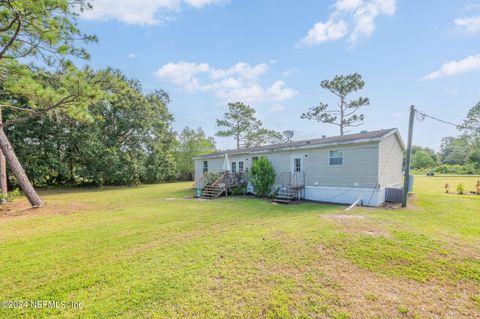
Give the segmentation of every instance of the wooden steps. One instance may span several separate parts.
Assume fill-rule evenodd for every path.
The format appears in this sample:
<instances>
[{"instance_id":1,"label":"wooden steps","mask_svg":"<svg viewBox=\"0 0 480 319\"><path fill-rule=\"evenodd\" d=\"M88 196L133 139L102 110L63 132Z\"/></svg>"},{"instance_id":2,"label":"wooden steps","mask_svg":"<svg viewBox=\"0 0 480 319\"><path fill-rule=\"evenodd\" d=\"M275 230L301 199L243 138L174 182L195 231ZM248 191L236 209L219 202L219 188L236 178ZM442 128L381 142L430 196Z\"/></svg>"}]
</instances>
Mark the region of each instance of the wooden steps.
<instances>
[{"instance_id":1,"label":"wooden steps","mask_svg":"<svg viewBox=\"0 0 480 319\"><path fill-rule=\"evenodd\" d=\"M297 195L295 191L287 189L288 190L283 190L279 192L279 193L273 200L273 202L281 204L287 204L291 203L297 199Z\"/></svg>"},{"instance_id":2,"label":"wooden steps","mask_svg":"<svg viewBox=\"0 0 480 319\"><path fill-rule=\"evenodd\" d=\"M217 198L223 194L225 190L225 188L224 187L216 186L205 186L202 191L200 197L200 198L207 199L213 199Z\"/></svg>"}]
</instances>

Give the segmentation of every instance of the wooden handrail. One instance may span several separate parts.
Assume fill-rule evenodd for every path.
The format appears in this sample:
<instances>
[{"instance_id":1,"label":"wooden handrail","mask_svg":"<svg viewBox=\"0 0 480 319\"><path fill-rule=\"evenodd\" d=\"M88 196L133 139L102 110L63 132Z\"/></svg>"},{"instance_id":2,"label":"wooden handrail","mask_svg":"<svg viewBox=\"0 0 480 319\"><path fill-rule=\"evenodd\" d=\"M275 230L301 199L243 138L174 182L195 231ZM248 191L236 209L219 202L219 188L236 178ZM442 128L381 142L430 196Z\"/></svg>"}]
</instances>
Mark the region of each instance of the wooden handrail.
<instances>
[{"instance_id":1,"label":"wooden handrail","mask_svg":"<svg viewBox=\"0 0 480 319\"><path fill-rule=\"evenodd\" d=\"M305 181L304 172L284 172L280 173L280 181L283 187L289 188L294 187L303 186L305 185Z\"/></svg>"},{"instance_id":2,"label":"wooden handrail","mask_svg":"<svg viewBox=\"0 0 480 319\"><path fill-rule=\"evenodd\" d=\"M207 174L208 173L204 173L204 174L195 181L194 180L193 187L194 188L198 188L197 185L202 181L204 182L206 178Z\"/></svg>"},{"instance_id":3,"label":"wooden handrail","mask_svg":"<svg viewBox=\"0 0 480 319\"><path fill-rule=\"evenodd\" d=\"M220 181L225 179L225 177L228 173L229 172L225 172L213 183L211 184L214 186L216 186Z\"/></svg>"}]
</instances>

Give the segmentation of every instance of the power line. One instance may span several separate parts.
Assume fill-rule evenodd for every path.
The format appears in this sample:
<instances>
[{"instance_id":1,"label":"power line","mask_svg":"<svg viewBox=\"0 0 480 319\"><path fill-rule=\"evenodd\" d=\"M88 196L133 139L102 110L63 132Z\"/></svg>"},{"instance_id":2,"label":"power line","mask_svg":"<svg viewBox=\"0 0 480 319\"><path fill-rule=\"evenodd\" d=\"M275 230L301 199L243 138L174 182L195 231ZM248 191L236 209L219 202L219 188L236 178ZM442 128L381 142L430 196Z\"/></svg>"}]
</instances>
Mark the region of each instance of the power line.
<instances>
[{"instance_id":1,"label":"power line","mask_svg":"<svg viewBox=\"0 0 480 319\"><path fill-rule=\"evenodd\" d=\"M467 128L467 127L444 120L438 118L427 114L421 111L418 111L417 109L417 120L422 121L426 118L431 118L429 119L435 120L444 124L452 125L458 129L460 129Z\"/></svg>"}]
</instances>

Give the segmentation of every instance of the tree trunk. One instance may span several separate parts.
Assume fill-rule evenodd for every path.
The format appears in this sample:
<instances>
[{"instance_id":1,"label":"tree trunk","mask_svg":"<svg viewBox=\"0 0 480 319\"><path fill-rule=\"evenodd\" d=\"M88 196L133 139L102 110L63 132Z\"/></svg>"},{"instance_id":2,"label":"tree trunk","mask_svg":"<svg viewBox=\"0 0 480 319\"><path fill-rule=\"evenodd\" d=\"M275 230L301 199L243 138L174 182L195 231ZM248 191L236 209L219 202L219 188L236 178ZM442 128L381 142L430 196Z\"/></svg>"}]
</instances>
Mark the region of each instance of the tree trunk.
<instances>
[{"instance_id":1,"label":"tree trunk","mask_svg":"<svg viewBox=\"0 0 480 319\"><path fill-rule=\"evenodd\" d=\"M8 193L7 179L6 166L6 160L3 154L4 153L0 151L0 191L1 195L0 204L6 204L6 200ZM2 124L2 110L0 106L0 124Z\"/></svg>"},{"instance_id":2,"label":"tree trunk","mask_svg":"<svg viewBox=\"0 0 480 319\"><path fill-rule=\"evenodd\" d=\"M0 149L5 157L13 174L15 175L22 190L28 199L30 203L34 208L42 206L42 202L29 180L12 147L5 133L1 127L0 129Z\"/></svg>"},{"instance_id":3,"label":"tree trunk","mask_svg":"<svg viewBox=\"0 0 480 319\"><path fill-rule=\"evenodd\" d=\"M6 165L6 161L5 157L1 151L0 152L0 189L1 195L0 204L5 204L8 193L7 180Z\"/></svg>"},{"instance_id":4,"label":"tree trunk","mask_svg":"<svg viewBox=\"0 0 480 319\"><path fill-rule=\"evenodd\" d=\"M343 136L344 134L344 109L345 105L344 103L344 99L345 98L341 97L340 108L340 135Z\"/></svg>"}]
</instances>

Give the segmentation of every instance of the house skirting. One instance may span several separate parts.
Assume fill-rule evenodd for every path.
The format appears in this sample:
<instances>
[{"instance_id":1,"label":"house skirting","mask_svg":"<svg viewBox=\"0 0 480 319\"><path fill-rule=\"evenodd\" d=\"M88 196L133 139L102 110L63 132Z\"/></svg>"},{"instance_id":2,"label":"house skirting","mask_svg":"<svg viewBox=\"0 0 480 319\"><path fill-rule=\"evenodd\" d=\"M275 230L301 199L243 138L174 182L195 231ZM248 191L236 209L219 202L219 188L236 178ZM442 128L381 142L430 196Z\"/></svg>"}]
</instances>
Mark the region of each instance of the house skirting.
<instances>
[{"instance_id":1,"label":"house skirting","mask_svg":"<svg viewBox=\"0 0 480 319\"><path fill-rule=\"evenodd\" d=\"M349 188L331 187L309 186L305 186L305 199L315 201L327 202L343 204L351 204L360 199L362 200L362 206L370 206L377 207L381 205L385 202L385 188Z\"/></svg>"}]
</instances>

